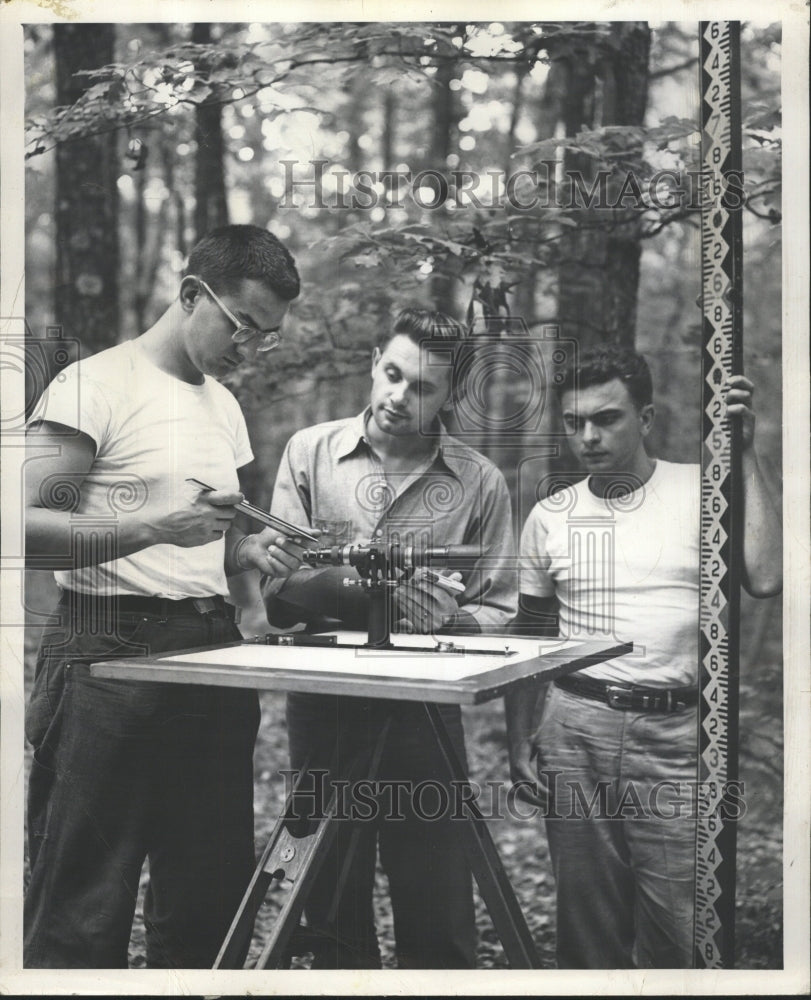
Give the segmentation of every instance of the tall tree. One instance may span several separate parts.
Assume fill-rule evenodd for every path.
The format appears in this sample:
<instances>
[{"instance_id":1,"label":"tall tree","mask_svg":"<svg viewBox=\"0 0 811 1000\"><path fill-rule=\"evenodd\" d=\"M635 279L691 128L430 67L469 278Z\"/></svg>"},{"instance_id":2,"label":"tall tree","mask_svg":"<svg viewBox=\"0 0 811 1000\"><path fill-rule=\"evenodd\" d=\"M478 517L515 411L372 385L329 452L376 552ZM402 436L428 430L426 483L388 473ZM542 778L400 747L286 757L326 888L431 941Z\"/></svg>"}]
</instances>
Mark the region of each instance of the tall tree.
<instances>
[{"instance_id":1,"label":"tall tree","mask_svg":"<svg viewBox=\"0 0 811 1000\"><path fill-rule=\"evenodd\" d=\"M585 204L578 214L579 227L567 230L561 241L561 261L559 269L559 319L565 335L577 337L582 349L605 340L634 345L641 247L632 209L598 204ZM566 39L563 53L550 48L553 63L549 84L559 96L559 119L569 137L582 131L610 126L643 126L647 101L650 30L645 22L613 22L608 36L595 43L592 31ZM627 153L628 134L618 133L614 164L622 162L604 200L610 205L634 166L634 156ZM568 152L565 161L567 179L579 174L590 191L601 164L588 154ZM563 190L568 203L575 191L571 182Z\"/></svg>"},{"instance_id":2,"label":"tall tree","mask_svg":"<svg viewBox=\"0 0 811 1000\"><path fill-rule=\"evenodd\" d=\"M393 89L387 87L383 92L383 108L382 113L383 119L380 150L381 165L384 171L393 168L395 155L394 150L395 145L398 107L397 98Z\"/></svg>"},{"instance_id":3,"label":"tall tree","mask_svg":"<svg viewBox=\"0 0 811 1000\"><path fill-rule=\"evenodd\" d=\"M195 113L196 168L195 175L195 233L198 240L209 230L228 223L228 212L225 187L224 164L224 143L222 127L222 106L215 90L209 98L199 104ZM210 46L212 41L211 25L207 23L195 23L192 30L192 42L199 45ZM212 58L214 54L210 51L202 54L205 59Z\"/></svg>"},{"instance_id":4,"label":"tall tree","mask_svg":"<svg viewBox=\"0 0 811 1000\"><path fill-rule=\"evenodd\" d=\"M459 119L459 103L450 85L457 68L456 64L449 59L440 59L438 63L433 81L433 98L431 104L431 121L430 142L426 164L427 168L445 175L448 168L447 159L452 149L452 143ZM432 295L437 309L452 314L455 306L454 288L455 284L451 276L445 273L440 272L434 274L431 285ZM441 196L441 185L432 178L426 186L433 189L437 198Z\"/></svg>"},{"instance_id":5,"label":"tall tree","mask_svg":"<svg viewBox=\"0 0 811 1000\"><path fill-rule=\"evenodd\" d=\"M78 337L87 351L95 352L116 342L119 324L118 274L119 270L117 132L105 132L73 142L59 142L56 148L56 236L57 247L55 302L56 317L68 337ZM115 29L112 24L56 24L53 29L57 103L60 107L72 105L92 86L87 77L77 73L110 64L114 58Z\"/></svg>"}]
</instances>

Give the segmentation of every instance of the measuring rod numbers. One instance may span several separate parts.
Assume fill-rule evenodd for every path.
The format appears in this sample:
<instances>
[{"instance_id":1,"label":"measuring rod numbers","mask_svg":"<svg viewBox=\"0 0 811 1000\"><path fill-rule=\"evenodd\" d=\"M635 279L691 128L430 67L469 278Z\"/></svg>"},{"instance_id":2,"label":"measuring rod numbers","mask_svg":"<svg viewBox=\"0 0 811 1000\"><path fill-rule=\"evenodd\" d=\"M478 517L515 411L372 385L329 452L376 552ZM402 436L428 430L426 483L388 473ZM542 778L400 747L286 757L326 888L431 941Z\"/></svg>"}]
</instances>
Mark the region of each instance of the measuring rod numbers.
<instances>
[{"instance_id":1,"label":"measuring rod numbers","mask_svg":"<svg viewBox=\"0 0 811 1000\"><path fill-rule=\"evenodd\" d=\"M740 350L740 199L740 157L738 41L739 24L727 22L700 23L701 77L702 171L701 198L703 343L700 609L699 718L699 800L696 851L695 960L697 967L722 968L732 964L735 878L735 831L720 809L727 782L737 779L737 582L734 570L735 546L733 509L740 499L733 487L732 449L722 390L725 379L736 371L736 350Z\"/></svg>"}]
</instances>

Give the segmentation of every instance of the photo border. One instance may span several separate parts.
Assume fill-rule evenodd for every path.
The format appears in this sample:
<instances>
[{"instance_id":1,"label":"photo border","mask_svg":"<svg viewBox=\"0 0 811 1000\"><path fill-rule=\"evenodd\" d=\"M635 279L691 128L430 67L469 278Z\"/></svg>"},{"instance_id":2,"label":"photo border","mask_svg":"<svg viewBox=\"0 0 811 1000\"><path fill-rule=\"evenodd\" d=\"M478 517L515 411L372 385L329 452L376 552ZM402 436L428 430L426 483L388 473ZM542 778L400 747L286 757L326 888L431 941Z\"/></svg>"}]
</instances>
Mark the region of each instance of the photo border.
<instances>
[{"instance_id":1,"label":"photo border","mask_svg":"<svg viewBox=\"0 0 811 1000\"><path fill-rule=\"evenodd\" d=\"M783 328L784 450L783 516L785 545L784 628L785 755L784 866L784 970L591 971L587 972L475 970L471 972L339 971L325 975L301 970L218 972L202 970L47 971L21 969L23 831L23 631L14 614L21 606L22 571L4 566L0 579L2 682L0 784L2 819L0 849L0 991L9 993L51 995L74 993L118 995L286 993L290 995L345 994L455 995L532 994L665 994L800 993L809 990L809 747L809 638L808 423L808 8L780 0L765 10L754 3L696 3L669 10L651 2L579 3L577 16L618 19L637 17L696 22L718 18L783 21L782 71L785 137L784 160ZM84 0L15 0L0 7L0 177L0 262L0 336L8 337L11 326L24 322L24 212L22 24L100 20L99 6ZM182 11L185 20L229 21L390 20L390 5L342 0L299 3L282 18L273 3L247 0L237 8L226 0L145 0L136 4L128 1L116 6L116 22L175 21ZM22 552L20 505L21 440L2 441L2 552ZM398 12L400 20L492 20L485 3L437 3L429 7L409 2ZM24 400L23 372L2 364L2 393L12 407ZM538 15L537 5L509 3L498 8L498 20L526 20ZM572 7L556 1L543 6L543 17L572 20Z\"/></svg>"}]
</instances>

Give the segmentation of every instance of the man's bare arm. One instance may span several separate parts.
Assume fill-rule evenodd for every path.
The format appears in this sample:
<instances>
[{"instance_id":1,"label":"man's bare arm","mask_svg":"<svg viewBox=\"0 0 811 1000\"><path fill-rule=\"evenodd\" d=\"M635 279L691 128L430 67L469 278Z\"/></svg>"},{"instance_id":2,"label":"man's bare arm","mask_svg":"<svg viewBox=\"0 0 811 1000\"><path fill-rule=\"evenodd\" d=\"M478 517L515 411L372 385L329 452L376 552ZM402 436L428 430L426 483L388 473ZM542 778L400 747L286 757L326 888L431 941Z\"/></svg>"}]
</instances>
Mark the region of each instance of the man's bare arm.
<instances>
[{"instance_id":1,"label":"man's bare arm","mask_svg":"<svg viewBox=\"0 0 811 1000\"><path fill-rule=\"evenodd\" d=\"M98 544L98 537L89 518L83 532L76 532L75 512L80 507L82 486L93 465L96 451L95 443L87 434L74 431L67 433L60 425L43 422L37 432L37 444L53 451L51 455L33 457L26 463L25 480L26 556L36 568L70 570L126 556L155 544L166 543L187 547L205 544L221 536L230 526L235 513L233 505L241 499L241 494L219 491L189 501L172 510L147 503L139 511L131 513L119 512L115 520L116 533L113 552Z\"/></svg>"},{"instance_id":2,"label":"man's bare arm","mask_svg":"<svg viewBox=\"0 0 811 1000\"><path fill-rule=\"evenodd\" d=\"M742 449L741 458L744 512L743 565L743 586L753 597L769 597L780 593L782 586L782 554L781 521L778 500L766 481L755 450L755 415L752 403L754 385L742 375L728 378L727 409L731 418L740 420Z\"/></svg>"},{"instance_id":3,"label":"man's bare arm","mask_svg":"<svg viewBox=\"0 0 811 1000\"><path fill-rule=\"evenodd\" d=\"M531 739L539 725L547 690L548 684L537 679L532 679L510 689L505 696L505 713L506 717L511 780L516 787L519 797L538 806L545 806L548 790L541 781L533 763ZM559 636L558 602L556 597L538 597L520 594L518 613L510 627L510 633L525 637L533 635L549 638Z\"/></svg>"}]
</instances>

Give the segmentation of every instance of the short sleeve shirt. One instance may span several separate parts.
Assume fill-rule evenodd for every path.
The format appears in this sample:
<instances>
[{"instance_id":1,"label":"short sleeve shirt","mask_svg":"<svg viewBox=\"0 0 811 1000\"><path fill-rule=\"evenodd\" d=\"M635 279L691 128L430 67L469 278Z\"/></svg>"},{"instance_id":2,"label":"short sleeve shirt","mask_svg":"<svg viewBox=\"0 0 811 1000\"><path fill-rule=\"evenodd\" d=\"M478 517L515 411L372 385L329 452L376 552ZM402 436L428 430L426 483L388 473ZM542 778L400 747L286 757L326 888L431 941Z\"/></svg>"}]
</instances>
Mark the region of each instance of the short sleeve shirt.
<instances>
[{"instance_id":1,"label":"short sleeve shirt","mask_svg":"<svg viewBox=\"0 0 811 1000\"><path fill-rule=\"evenodd\" d=\"M206 375L201 385L190 384L171 376L154 365L136 341L129 341L70 366L48 386L35 417L86 433L96 445L96 455L88 476L73 489L80 499L72 520L77 531L97 531L100 545L108 544L118 515L174 508L197 489L184 481L191 476L220 489L238 490L237 469L253 459L244 418L235 397L223 386ZM60 586L85 593L154 595L175 599L229 593L224 568L224 540L220 538L204 545L189 548L167 544L154 545L125 557L54 575ZM71 492L70 483L53 486Z\"/></svg>"},{"instance_id":2,"label":"short sleeve shirt","mask_svg":"<svg viewBox=\"0 0 811 1000\"><path fill-rule=\"evenodd\" d=\"M653 474L643 487L621 499L598 498L589 490L588 479L552 495L534 506L524 527L521 542L520 592L534 597L558 597L561 634L570 638L586 637L634 642L635 652L585 669L581 673L605 680L661 687L695 684L697 676L698 638L700 471L698 466L657 461Z\"/></svg>"}]
</instances>

